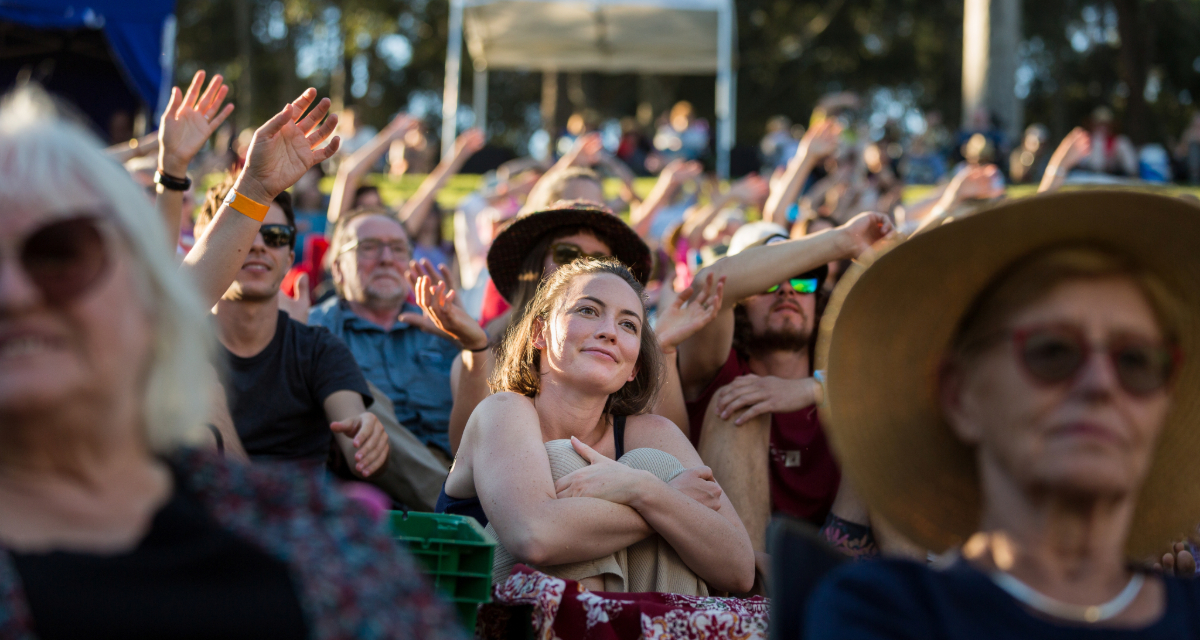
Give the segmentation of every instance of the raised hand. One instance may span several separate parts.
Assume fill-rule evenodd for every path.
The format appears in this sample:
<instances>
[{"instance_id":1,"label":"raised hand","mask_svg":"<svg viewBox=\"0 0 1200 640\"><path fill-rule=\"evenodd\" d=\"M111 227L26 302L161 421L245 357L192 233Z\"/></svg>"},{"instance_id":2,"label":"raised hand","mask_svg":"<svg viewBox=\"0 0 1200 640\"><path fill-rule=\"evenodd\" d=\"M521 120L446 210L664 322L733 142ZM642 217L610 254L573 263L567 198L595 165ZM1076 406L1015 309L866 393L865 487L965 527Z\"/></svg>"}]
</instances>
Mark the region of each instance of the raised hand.
<instances>
[{"instance_id":1,"label":"raised hand","mask_svg":"<svg viewBox=\"0 0 1200 640\"><path fill-rule=\"evenodd\" d=\"M354 457L353 467L357 475L365 478L372 475L382 468L387 459L390 447L386 432L376 416L368 411L352 419L331 423L330 428L333 432L342 434L352 439L353 444L357 451Z\"/></svg>"},{"instance_id":2,"label":"raised hand","mask_svg":"<svg viewBox=\"0 0 1200 640\"><path fill-rule=\"evenodd\" d=\"M574 166L591 167L597 163L604 146L599 133L592 132L579 137L572 147L559 163L565 166Z\"/></svg>"},{"instance_id":3,"label":"raised hand","mask_svg":"<svg viewBox=\"0 0 1200 640\"><path fill-rule=\"evenodd\" d=\"M707 465L684 470L667 484L696 501L714 511L719 510L721 504L720 499L724 492L716 482L711 469Z\"/></svg>"},{"instance_id":4,"label":"raised hand","mask_svg":"<svg viewBox=\"0 0 1200 640\"><path fill-rule=\"evenodd\" d=\"M751 173L744 177L733 183L728 194L730 198L745 203L760 203L764 201L769 194L770 186L768 182L755 173Z\"/></svg>"},{"instance_id":5,"label":"raised hand","mask_svg":"<svg viewBox=\"0 0 1200 640\"><path fill-rule=\"evenodd\" d=\"M574 471L560 478L554 486L558 498L579 497L590 497L628 505L640 497L645 483L649 480L658 481L650 472L636 470L613 460L599 453L575 437L571 437L571 442L576 452L588 462L589 466Z\"/></svg>"},{"instance_id":6,"label":"raised hand","mask_svg":"<svg viewBox=\"0 0 1200 640\"><path fill-rule=\"evenodd\" d=\"M1068 172L1090 155L1092 150L1092 140L1087 131L1080 127L1076 127L1068 133L1052 155L1046 171L1053 169L1063 173Z\"/></svg>"},{"instance_id":7,"label":"raised hand","mask_svg":"<svg viewBox=\"0 0 1200 640\"><path fill-rule=\"evenodd\" d=\"M248 152L246 164L235 186L236 190L251 199L261 203L268 203L277 195L290 187L312 167L335 155L340 143L339 137L333 137L327 146L317 149L332 135L337 123L337 115L329 115L330 101L325 97L304 117L304 112L316 99L316 90L310 87L295 101L289 104L256 131Z\"/></svg>"},{"instance_id":8,"label":"raised hand","mask_svg":"<svg viewBox=\"0 0 1200 640\"><path fill-rule=\"evenodd\" d=\"M814 378L788 379L771 376L759 376L752 374L746 374L737 378L717 391L713 399L716 404L716 410L722 419L729 419L735 412L745 409L734 421L738 426L758 416L766 414L795 412L817 402L818 384Z\"/></svg>"},{"instance_id":9,"label":"raised hand","mask_svg":"<svg viewBox=\"0 0 1200 640\"><path fill-rule=\"evenodd\" d=\"M417 303L425 313L420 319L414 318L419 314L403 313L399 319L428 331L430 326L436 330L435 335L442 335L458 342L466 349L477 350L487 348L489 341L486 331L463 309L452 286L450 274L444 265L439 265L436 271L428 260L423 259L420 263L412 261L406 275L414 292Z\"/></svg>"},{"instance_id":10,"label":"raised hand","mask_svg":"<svg viewBox=\"0 0 1200 640\"><path fill-rule=\"evenodd\" d=\"M843 236L846 258L856 258L877 242L893 234L895 230L891 219L885 214L874 212L866 212L856 216L835 230Z\"/></svg>"},{"instance_id":11,"label":"raised hand","mask_svg":"<svg viewBox=\"0 0 1200 640\"><path fill-rule=\"evenodd\" d=\"M1184 541L1173 543L1171 550L1162 556L1159 562L1154 563L1153 568L1165 574L1181 578L1192 578L1196 576L1197 566L1196 559Z\"/></svg>"},{"instance_id":12,"label":"raised hand","mask_svg":"<svg viewBox=\"0 0 1200 640\"><path fill-rule=\"evenodd\" d=\"M205 71L199 69L194 76L185 95L178 87L173 87L168 105L162 116L158 133L159 147L159 171L177 177L184 177L191 161L209 138L233 111L235 107L231 104L221 107L228 93L228 87L223 84L223 77L219 74L215 75L203 91Z\"/></svg>"},{"instance_id":13,"label":"raised hand","mask_svg":"<svg viewBox=\"0 0 1200 640\"><path fill-rule=\"evenodd\" d=\"M462 133L456 138L453 151L454 157L465 160L483 148L486 144L486 140L485 136L481 130L477 128L472 128Z\"/></svg>"},{"instance_id":14,"label":"raised hand","mask_svg":"<svg viewBox=\"0 0 1200 640\"><path fill-rule=\"evenodd\" d=\"M814 162L822 159L836 152L840 144L840 136L842 132L842 127L836 120L826 119L813 126L803 135L796 152L795 156Z\"/></svg>"},{"instance_id":15,"label":"raised hand","mask_svg":"<svg viewBox=\"0 0 1200 640\"><path fill-rule=\"evenodd\" d=\"M725 280L724 276L714 282L713 274L709 272L698 294L694 287L685 288L676 298L670 306L660 312L656 325L656 332L661 350L665 355L675 352L677 346L689 338L715 318L721 310Z\"/></svg>"},{"instance_id":16,"label":"raised hand","mask_svg":"<svg viewBox=\"0 0 1200 640\"><path fill-rule=\"evenodd\" d=\"M673 185L683 185L699 177L703 172L703 165L697 161L687 161L680 159L676 159L669 162L662 172L662 176L666 177Z\"/></svg>"}]
</instances>

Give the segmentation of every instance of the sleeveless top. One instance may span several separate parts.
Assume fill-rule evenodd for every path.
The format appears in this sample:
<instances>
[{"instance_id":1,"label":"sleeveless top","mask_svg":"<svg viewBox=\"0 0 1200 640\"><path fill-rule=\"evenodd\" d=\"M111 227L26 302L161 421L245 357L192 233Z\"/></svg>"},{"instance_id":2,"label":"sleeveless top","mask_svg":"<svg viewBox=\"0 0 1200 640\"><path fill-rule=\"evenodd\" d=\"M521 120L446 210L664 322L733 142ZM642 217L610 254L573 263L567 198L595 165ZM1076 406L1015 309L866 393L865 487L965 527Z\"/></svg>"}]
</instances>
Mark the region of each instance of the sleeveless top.
<instances>
[{"instance_id":1,"label":"sleeveless top","mask_svg":"<svg viewBox=\"0 0 1200 640\"><path fill-rule=\"evenodd\" d=\"M473 517L479 522L481 527L487 527L488 519L477 496L469 498L461 499L447 495L444 482L435 506L435 513L446 513ZM613 416L613 429L615 453L615 459L619 460L625 454L624 435L627 416Z\"/></svg>"}]
</instances>

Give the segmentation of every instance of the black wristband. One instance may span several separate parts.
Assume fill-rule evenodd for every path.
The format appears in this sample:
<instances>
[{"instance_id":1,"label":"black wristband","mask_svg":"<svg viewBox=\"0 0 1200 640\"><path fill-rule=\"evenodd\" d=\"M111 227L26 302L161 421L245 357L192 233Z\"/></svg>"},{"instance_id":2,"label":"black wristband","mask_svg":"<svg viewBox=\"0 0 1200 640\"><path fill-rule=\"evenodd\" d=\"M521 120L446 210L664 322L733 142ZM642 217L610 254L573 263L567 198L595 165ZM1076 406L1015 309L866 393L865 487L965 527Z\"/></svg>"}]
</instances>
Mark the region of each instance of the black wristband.
<instances>
[{"instance_id":1,"label":"black wristband","mask_svg":"<svg viewBox=\"0 0 1200 640\"><path fill-rule=\"evenodd\" d=\"M155 183L162 186L164 189L176 191L185 191L191 187L192 183L191 179L185 175L185 177L181 178L176 177L165 174L160 171L156 171L154 179Z\"/></svg>"},{"instance_id":2,"label":"black wristband","mask_svg":"<svg viewBox=\"0 0 1200 640\"><path fill-rule=\"evenodd\" d=\"M211 431L216 441L216 446L218 454L224 456L225 449L223 436L219 429L211 423L206 425Z\"/></svg>"},{"instance_id":3,"label":"black wristband","mask_svg":"<svg viewBox=\"0 0 1200 640\"><path fill-rule=\"evenodd\" d=\"M466 349L473 353L479 353L487 351L492 348L490 342L482 348L476 349Z\"/></svg>"}]
</instances>

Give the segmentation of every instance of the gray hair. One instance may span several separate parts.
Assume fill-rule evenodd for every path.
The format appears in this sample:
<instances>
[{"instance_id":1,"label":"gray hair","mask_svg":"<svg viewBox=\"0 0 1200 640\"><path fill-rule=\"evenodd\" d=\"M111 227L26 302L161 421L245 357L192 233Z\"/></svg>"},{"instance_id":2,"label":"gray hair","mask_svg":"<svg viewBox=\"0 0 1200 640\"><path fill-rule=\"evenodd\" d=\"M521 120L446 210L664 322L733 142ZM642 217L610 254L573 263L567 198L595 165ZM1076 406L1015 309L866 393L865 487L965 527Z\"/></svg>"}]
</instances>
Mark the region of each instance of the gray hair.
<instances>
[{"instance_id":1,"label":"gray hair","mask_svg":"<svg viewBox=\"0 0 1200 640\"><path fill-rule=\"evenodd\" d=\"M25 86L4 97L0 110L0 200L52 210L73 206L64 191L83 189L103 200L131 255L139 291L153 320L154 331L151 360L142 405L142 417L148 443L156 452L167 452L185 443L197 442L206 419L212 354L216 343L201 299L191 280L181 273L162 218L122 167L106 155L98 139L71 118L39 86Z\"/></svg>"}]
</instances>

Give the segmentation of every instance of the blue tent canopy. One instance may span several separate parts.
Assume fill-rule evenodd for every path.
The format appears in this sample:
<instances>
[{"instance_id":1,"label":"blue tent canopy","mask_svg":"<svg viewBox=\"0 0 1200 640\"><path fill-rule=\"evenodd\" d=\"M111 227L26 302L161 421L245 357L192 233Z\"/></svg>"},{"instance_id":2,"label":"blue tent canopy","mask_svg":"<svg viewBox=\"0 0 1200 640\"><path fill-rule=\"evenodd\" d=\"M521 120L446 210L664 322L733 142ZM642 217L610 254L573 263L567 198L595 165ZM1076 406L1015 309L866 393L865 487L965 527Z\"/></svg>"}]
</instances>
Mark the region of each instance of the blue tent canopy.
<instances>
[{"instance_id":1,"label":"blue tent canopy","mask_svg":"<svg viewBox=\"0 0 1200 640\"><path fill-rule=\"evenodd\" d=\"M10 0L0 0L0 22L13 23L34 29L55 30L89 29L102 31L113 54L114 60L130 88L155 115L164 107L170 85L173 64L175 23L174 0Z\"/></svg>"}]
</instances>

